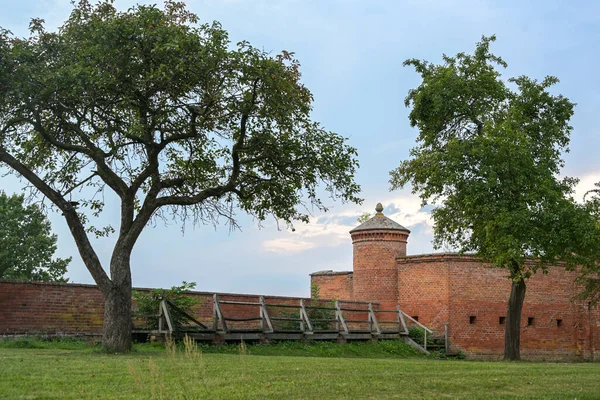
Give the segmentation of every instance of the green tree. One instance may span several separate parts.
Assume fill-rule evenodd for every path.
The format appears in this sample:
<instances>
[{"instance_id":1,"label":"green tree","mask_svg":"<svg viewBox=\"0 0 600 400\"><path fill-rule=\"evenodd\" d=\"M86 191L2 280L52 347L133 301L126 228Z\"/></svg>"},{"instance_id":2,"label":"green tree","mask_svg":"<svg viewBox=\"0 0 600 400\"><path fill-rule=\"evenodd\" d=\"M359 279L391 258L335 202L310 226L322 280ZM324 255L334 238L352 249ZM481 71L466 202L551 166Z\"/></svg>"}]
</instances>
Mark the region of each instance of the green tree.
<instances>
[{"instance_id":1,"label":"green tree","mask_svg":"<svg viewBox=\"0 0 600 400\"><path fill-rule=\"evenodd\" d=\"M593 227L588 230L585 243L586 245L583 250L579 250L580 253L587 252L590 263L581 266L580 275L577 280L582 287L582 292L576 297L581 300L587 300L593 305L597 305L600 300L600 182L595 184L595 188L587 192L584 197L584 206L594 222Z\"/></svg>"},{"instance_id":2,"label":"green tree","mask_svg":"<svg viewBox=\"0 0 600 400\"><path fill-rule=\"evenodd\" d=\"M57 32L46 32L41 19L31 21L31 37L19 40L4 30L0 36L0 161L30 183L63 213L83 260L105 298L103 345L110 351L128 351L131 345L131 252L142 230L155 217L169 217L201 223L217 223L223 219L235 225L237 210L249 213L259 221L271 216L290 224L293 220L308 221L307 207L326 210L318 195L319 186L343 201L360 202L354 177L357 166L356 151L340 135L327 131L310 118L313 96L302 83L298 61L287 51L274 56L243 41L232 47L227 34L218 23L198 25L196 16L187 11L182 3L167 1L164 8L137 5L125 12L118 12L108 0L94 4L81 0ZM103 211L102 191L112 190L120 201L120 218L116 231L116 243L106 272L89 240L88 233L111 234L112 226L94 227L89 218ZM78 209L66 198L78 192Z\"/></svg>"},{"instance_id":3,"label":"green tree","mask_svg":"<svg viewBox=\"0 0 600 400\"><path fill-rule=\"evenodd\" d=\"M439 204L432 212L434 222L434 245L439 248L446 244L463 252L476 253L493 266L506 269L512 285L507 312L504 359L516 360L520 358L520 323L527 279L539 270L546 272L547 267L561 261L570 269L584 261L577 251L591 220L586 212L571 197L576 178L557 179L562 164L561 153L567 149L572 128L569 124L574 105L566 97L551 94L548 89L559 80L548 76L540 82L524 76L503 81L497 67L506 67L506 62L489 52L489 44L495 40L494 36L484 38L477 45L473 55L459 53L455 57L443 56L444 63L439 65L413 59L407 60L404 65L413 67L422 77L421 85L409 91L405 104L411 108L410 123L419 130L418 145L410 151L410 158L390 173L393 190L411 183L413 193L418 193L424 203Z\"/></svg>"},{"instance_id":4,"label":"green tree","mask_svg":"<svg viewBox=\"0 0 600 400\"><path fill-rule=\"evenodd\" d=\"M56 249L57 236L51 234L51 225L47 218L38 206L34 205L25 206L23 195L15 195L9 196L0 190L0 279L19 280L67 282L68 278L63 277L72 258L62 259L52 259Z\"/></svg>"}]
</instances>

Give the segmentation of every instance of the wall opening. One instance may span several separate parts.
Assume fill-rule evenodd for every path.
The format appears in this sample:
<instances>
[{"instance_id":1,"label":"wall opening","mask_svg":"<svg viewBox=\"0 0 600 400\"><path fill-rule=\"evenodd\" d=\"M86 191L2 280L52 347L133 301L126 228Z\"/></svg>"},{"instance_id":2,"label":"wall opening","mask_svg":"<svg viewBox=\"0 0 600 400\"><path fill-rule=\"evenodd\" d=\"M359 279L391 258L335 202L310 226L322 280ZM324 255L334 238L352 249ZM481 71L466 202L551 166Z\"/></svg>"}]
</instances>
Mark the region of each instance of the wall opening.
<instances>
[{"instance_id":1,"label":"wall opening","mask_svg":"<svg viewBox=\"0 0 600 400\"><path fill-rule=\"evenodd\" d=\"M557 327L561 327L563 323L563 320L561 319L556 319L556 323Z\"/></svg>"},{"instance_id":2,"label":"wall opening","mask_svg":"<svg viewBox=\"0 0 600 400\"><path fill-rule=\"evenodd\" d=\"M533 326L534 324L534 322L535 318L533 317L528 317L527 324L529 326Z\"/></svg>"},{"instance_id":3,"label":"wall opening","mask_svg":"<svg viewBox=\"0 0 600 400\"><path fill-rule=\"evenodd\" d=\"M416 321L420 320L419 319L419 317L417 316L412 316L412 318Z\"/></svg>"},{"instance_id":4,"label":"wall opening","mask_svg":"<svg viewBox=\"0 0 600 400\"><path fill-rule=\"evenodd\" d=\"M476 316L470 316L469 319L469 323L471 324L475 324L476 320Z\"/></svg>"},{"instance_id":5,"label":"wall opening","mask_svg":"<svg viewBox=\"0 0 600 400\"><path fill-rule=\"evenodd\" d=\"M504 316L500 316L499 319L499 323L500 325L504 325L506 321L506 317Z\"/></svg>"}]
</instances>

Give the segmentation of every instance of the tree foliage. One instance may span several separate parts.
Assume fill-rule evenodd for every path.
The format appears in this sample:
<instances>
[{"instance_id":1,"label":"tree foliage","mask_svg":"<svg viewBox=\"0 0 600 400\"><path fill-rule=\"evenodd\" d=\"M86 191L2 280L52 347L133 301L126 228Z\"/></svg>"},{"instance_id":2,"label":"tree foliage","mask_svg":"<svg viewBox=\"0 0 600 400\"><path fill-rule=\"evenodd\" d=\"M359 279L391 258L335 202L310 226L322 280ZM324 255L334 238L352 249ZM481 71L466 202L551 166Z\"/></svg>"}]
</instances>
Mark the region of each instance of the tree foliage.
<instances>
[{"instance_id":1,"label":"tree foliage","mask_svg":"<svg viewBox=\"0 0 600 400\"><path fill-rule=\"evenodd\" d=\"M137 315L144 320L145 328L152 330L158 329L159 325L158 317L159 313L159 306L162 299L169 301L181 310L190 315L194 315L194 307L200 305L201 301L194 297L185 295L187 291L193 290L196 286L196 283L183 281L181 285L171 287L171 289L153 289L149 291L133 291L132 295L137 307ZM185 316L175 310L171 310L171 316L174 329L177 330L185 326L188 321Z\"/></svg>"},{"instance_id":2,"label":"tree foliage","mask_svg":"<svg viewBox=\"0 0 600 400\"><path fill-rule=\"evenodd\" d=\"M538 270L561 261L571 268L583 262L585 234L590 227L589 214L571 198L576 179L558 177L563 161L560 155L567 150L572 128L569 123L575 105L565 97L551 93L551 87L558 82L557 78L549 76L540 81L524 76L502 80L498 67L508 66L503 60L489 51L490 43L496 39L492 36L483 38L477 45L474 54L460 53L453 57L443 56L444 63L439 65L413 59L407 60L404 65L414 67L423 80L417 88L410 90L405 102L411 109L409 117L412 126L419 130L418 143L410 152L410 157L391 173L391 185L394 190L411 183L413 192L419 194L424 204L437 204L432 213L434 221L434 245L438 248L445 245L467 252L477 253L493 266L507 269L515 291L519 292L513 307L518 308L508 312L507 330L516 335L517 352L506 358L518 358L518 326L508 323L519 324L520 310L525 293L525 280Z\"/></svg>"},{"instance_id":3,"label":"tree foliage","mask_svg":"<svg viewBox=\"0 0 600 400\"><path fill-rule=\"evenodd\" d=\"M64 275L71 259L52 258L57 248L57 236L52 234L50 222L38 206L34 205L25 206L23 195L15 195L9 196L5 193L0 191L0 279L19 280L68 282Z\"/></svg>"},{"instance_id":4,"label":"tree foliage","mask_svg":"<svg viewBox=\"0 0 600 400\"><path fill-rule=\"evenodd\" d=\"M578 278L578 282L583 289L576 298L581 300L585 300L589 301L591 305L597 305L600 301L600 182L595 184L595 188L587 192L584 197L584 206L592 217L594 222L593 228L589 229L587 236L587 250L590 255L589 257L593 262L582 265L580 276Z\"/></svg>"},{"instance_id":5,"label":"tree foliage","mask_svg":"<svg viewBox=\"0 0 600 400\"><path fill-rule=\"evenodd\" d=\"M86 265L105 296L105 345L111 348L108 332L118 332L122 343L125 339L124 327L129 316L124 303L131 298L130 253L141 232L152 218L161 216L196 222L218 222L221 217L235 225L237 211L245 211L261 221L270 216L288 222L309 220L309 207L326 210L319 196L319 186L341 200L359 202L354 176L357 167L356 152L342 136L328 131L310 118L313 96L302 83L299 62L286 50L274 56L243 41L233 46L219 23L203 24L180 3L167 1L164 8L137 5L125 12L118 12L108 0L94 5L81 0L57 32L46 32L42 20L32 20L30 38L15 38L6 31L0 33L0 160L48 198L64 215ZM117 195L120 202L120 222L116 224L117 240L110 263L110 277L105 271L89 241L88 234L111 235L113 226L95 227L88 220L104 208L103 193L107 188ZM69 201L73 195L80 204L76 210ZM114 315L118 308L120 315L118 324Z\"/></svg>"}]
</instances>

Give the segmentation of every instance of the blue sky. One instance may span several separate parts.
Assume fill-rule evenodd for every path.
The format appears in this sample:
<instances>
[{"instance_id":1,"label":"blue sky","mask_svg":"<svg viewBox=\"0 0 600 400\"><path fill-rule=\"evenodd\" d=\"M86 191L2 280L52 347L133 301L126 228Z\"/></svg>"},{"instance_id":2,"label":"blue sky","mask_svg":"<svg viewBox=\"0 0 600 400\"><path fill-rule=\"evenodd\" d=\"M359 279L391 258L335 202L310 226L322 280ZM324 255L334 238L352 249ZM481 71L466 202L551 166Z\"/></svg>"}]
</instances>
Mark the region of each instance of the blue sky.
<instances>
[{"instance_id":1,"label":"blue sky","mask_svg":"<svg viewBox=\"0 0 600 400\"><path fill-rule=\"evenodd\" d=\"M410 128L403 102L408 90L419 83L418 74L401 64L407 57L439 62L443 53L471 52L482 35L496 34L498 39L491 49L509 63L504 77L526 75L540 79L547 75L556 75L561 81L554 89L576 103L570 154L565 154L564 175L579 177L578 197L600 179L600 140L596 131L600 125L600 85L598 81L600 30L600 3L593 1L501 1L415 0L380 1L354 0L189 0L186 5L205 22L219 20L234 42L244 40L274 53L284 50L295 52L302 65L303 81L315 96L313 117L327 128L349 138L349 142L358 149L361 168L356 179L363 189L364 204L359 206L326 200L331 210L328 214L315 213L312 224L296 226L295 233L278 228L274 221L266 221L260 229L251 218L240 215L241 231L230 232L227 227L188 227L182 236L181 226L158 223L147 228L136 245L132 259L133 285L147 287L170 287L184 280L197 282L197 290L292 295L309 295L309 273L322 269L347 270L352 269L352 248L348 231L354 227L359 213L373 210L377 202L383 202L388 216L412 230L408 246L409 255L432 252L431 222L427 211L419 208L419 199L408 190L389 192L389 171L397 166L415 143L416 131ZM71 9L69 0L22 0L3 3L0 25L19 36L26 36L30 17L40 17L46 20L48 29L56 29L67 17ZM80 260L68 229L59 214L51 214L53 229L59 236L58 256L74 256L67 276L74 282L93 283L92 279ZM110 256L112 239L93 241L105 266ZM0 187L8 192L18 192L22 185L13 177L0 177ZM108 208L102 221L117 223L115 210ZM116 0L116 8L126 9L136 2Z\"/></svg>"}]
</instances>

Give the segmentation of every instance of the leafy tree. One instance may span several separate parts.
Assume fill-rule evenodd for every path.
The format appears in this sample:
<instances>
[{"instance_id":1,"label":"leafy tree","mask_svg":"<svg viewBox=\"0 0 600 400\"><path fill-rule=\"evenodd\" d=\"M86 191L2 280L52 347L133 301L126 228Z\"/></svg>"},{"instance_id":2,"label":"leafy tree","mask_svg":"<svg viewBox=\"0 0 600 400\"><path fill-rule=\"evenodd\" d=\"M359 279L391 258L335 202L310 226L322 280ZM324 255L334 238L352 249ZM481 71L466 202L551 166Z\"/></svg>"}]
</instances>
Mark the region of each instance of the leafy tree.
<instances>
[{"instance_id":1,"label":"leafy tree","mask_svg":"<svg viewBox=\"0 0 600 400\"><path fill-rule=\"evenodd\" d=\"M587 300L593 305L597 305L600 300L600 181L595 186L595 188L587 192L584 197L584 206L591 216L593 220L593 227L590 228L586 237L586 246L583 250L579 250L580 253L587 251L588 257L591 261L587 265L583 265L580 271L580 275L577 280L582 287L582 292L578 294L577 298L581 300Z\"/></svg>"},{"instance_id":2,"label":"leafy tree","mask_svg":"<svg viewBox=\"0 0 600 400\"><path fill-rule=\"evenodd\" d=\"M410 158L390 173L392 189L400 188L409 183L425 204L429 202L440 205L431 212L434 220L434 244L437 248L448 245L463 252L476 253L493 266L506 269L512 284L507 313L504 358L512 360L520 359L520 323L527 279L539 270L546 272L548 266L561 261L569 269L585 261L581 251L590 220L586 212L571 197L576 178L557 179L562 164L561 153L567 150L571 129L568 121L573 114L573 103L563 96L550 94L549 89L559 80L548 76L540 82L524 76L503 81L497 67L506 67L506 63L488 50L495 37L484 37L477 45L473 55L459 53L455 57L443 56L444 63L439 65L413 59L407 60L404 65L413 67L422 77L421 85L409 91L405 104L412 109L409 116L412 126L419 130L418 145L410 151Z\"/></svg>"},{"instance_id":3,"label":"leafy tree","mask_svg":"<svg viewBox=\"0 0 600 400\"><path fill-rule=\"evenodd\" d=\"M56 250L57 235L51 235L51 225L47 218L38 206L34 205L24 206L24 195L15 195L9 196L0 190L0 279L19 280L68 282L64 276L71 258L63 259L58 258L53 260L52 257Z\"/></svg>"},{"instance_id":4,"label":"leafy tree","mask_svg":"<svg viewBox=\"0 0 600 400\"><path fill-rule=\"evenodd\" d=\"M182 3L167 1L164 8L137 5L125 12L117 11L109 0L94 5L81 0L57 32L46 32L42 20L31 21L31 37L20 39L3 30L0 36L0 165L5 164L45 196L63 213L83 260L105 298L103 345L110 351L128 351L131 345L131 252L142 230L155 217L216 223L223 218L235 225L236 212L245 211L260 221L271 216L291 224L293 220L308 221L307 205L326 210L317 193L320 183L334 197L358 203L359 186L354 183L356 152L343 137L328 131L310 119L312 94L301 82L298 61L288 51L274 56L243 42L231 47L227 34L218 23L198 25L196 16L188 12ZM89 218L103 211L102 191L113 191L120 201L120 219L116 231L116 243L106 272L89 240L89 233L107 235L115 231L112 226L94 227ZM76 193L78 208L66 199Z\"/></svg>"}]
</instances>

